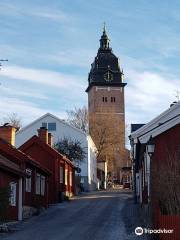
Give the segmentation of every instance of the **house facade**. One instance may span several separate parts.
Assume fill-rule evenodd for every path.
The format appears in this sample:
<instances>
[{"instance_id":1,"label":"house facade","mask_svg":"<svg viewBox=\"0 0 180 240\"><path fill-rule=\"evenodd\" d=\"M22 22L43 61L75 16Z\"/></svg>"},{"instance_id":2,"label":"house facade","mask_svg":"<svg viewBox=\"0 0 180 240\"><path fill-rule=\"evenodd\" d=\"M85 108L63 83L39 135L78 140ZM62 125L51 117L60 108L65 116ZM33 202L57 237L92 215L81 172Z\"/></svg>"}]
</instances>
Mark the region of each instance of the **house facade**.
<instances>
[{"instance_id":1,"label":"house facade","mask_svg":"<svg viewBox=\"0 0 180 240\"><path fill-rule=\"evenodd\" d=\"M155 229L159 228L174 229L174 233L170 238L166 235L161 234L159 239L175 239L177 240L180 235L179 228L179 224L180 220L178 207L180 194L179 189L180 176L178 172L180 165L179 158L180 160L180 101L179 103L174 104L167 110L148 123L137 130L131 133L130 139L131 143L131 152L133 163L134 191L136 200L146 209L150 211L152 218L150 219Z\"/></svg>"},{"instance_id":2,"label":"house facade","mask_svg":"<svg viewBox=\"0 0 180 240\"><path fill-rule=\"evenodd\" d=\"M45 127L49 130L47 131L52 134L53 138L53 142L55 143L62 139L67 138L75 141L79 141L80 142L82 147L86 154L86 156L79 166L81 169L81 173L75 173L79 175L80 175L81 181L82 184L85 191L94 190L95 190L97 185L96 168L96 157L95 159L96 148L90 136L87 136L85 133L78 129L70 125L63 120L62 120L55 116L49 113L47 113L33 122L26 126L16 133L16 146L19 147L29 140L32 136L37 135L38 135L37 130L41 127ZM94 175L94 177L91 177L91 174Z\"/></svg>"},{"instance_id":3,"label":"house facade","mask_svg":"<svg viewBox=\"0 0 180 240\"><path fill-rule=\"evenodd\" d=\"M75 191L75 184L74 186L75 178L75 168L71 161L57 151L53 147L52 149L52 145L51 138L52 140L51 134L48 134L48 130L42 126L38 131L38 136L35 135L32 137L21 146L18 148L25 153L38 161L40 165L41 165L48 169L52 174L49 178L48 195L48 200L50 204L56 203L62 200L63 195L70 196L74 195Z\"/></svg>"},{"instance_id":4,"label":"house facade","mask_svg":"<svg viewBox=\"0 0 180 240\"><path fill-rule=\"evenodd\" d=\"M21 170L19 165L13 162L7 158L0 154L0 187L1 191L11 191L10 199L9 200L9 204L5 218L6 217L7 219L22 220L22 180L24 176L24 172ZM8 200L4 192L3 198L5 198L4 201Z\"/></svg>"},{"instance_id":5,"label":"house facade","mask_svg":"<svg viewBox=\"0 0 180 240\"><path fill-rule=\"evenodd\" d=\"M10 188L10 198L8 212L8 218L10 219L21 220L31 215L35 209L41 206L46 208L48 205L48 196L47 192L48 186L48 179L51 174L49 170L39 164L36 160L19 150L14 147L15 139L15 129L11 126L1 126L0 129L0 189L6 188Z\"/></svg>"}]
</instances>

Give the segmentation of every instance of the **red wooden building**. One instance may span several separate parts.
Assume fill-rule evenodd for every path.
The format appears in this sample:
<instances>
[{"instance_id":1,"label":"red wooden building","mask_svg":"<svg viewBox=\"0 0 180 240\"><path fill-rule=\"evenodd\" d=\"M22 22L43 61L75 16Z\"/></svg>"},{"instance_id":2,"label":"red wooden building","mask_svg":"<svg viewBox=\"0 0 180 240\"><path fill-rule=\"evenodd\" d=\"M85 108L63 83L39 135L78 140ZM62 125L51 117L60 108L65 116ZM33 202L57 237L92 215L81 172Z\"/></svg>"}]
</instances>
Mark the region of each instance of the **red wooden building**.
<instances>
[{"instance_id":1,"label":"red wooden building","mask_svg":"<svg viewBox=\"0 0 180 240\"><path fill-rule=\"evenodd\" d=\"M9 206L8 217L9 219L22 220L22 218L27 216L32 213L31 209L36 208L41 206L46 207L48 206L48 179L51 174L51 172L44 167L39 164L36 160L19 150L14 147L15 139L15 128L8 126L1 126L0 129L0 188L10 187L11 191Z\"/></svg>"},{"instance_id":2,"label":"red wooden building","mask_svg":"<svg viewBox=\"0 0 180 240\"><path fill-rule=\"evenodd\" d=\"M180 238L180 183L180 108L180 102L174 104L167 110L145 125L136 131L132 133L130 137L132 146L133 165L134 183L135 198L142 206L142 210L149 210L149 216L153 229L160 229L173 230L173 233L164 233L156 234L154 237L158 236L160 240L179 240Z\"/></svg>"},{"instance_id":3,"label":"red wooden building","mask_svg":"<svg viewBox=\"0 0 180 240\"><path fill-rule=\"evenodd\" d=\"M63 195L70 196L74 195L75 189L75 168L71 161L57 151L52 147L52 137L50 133L48 135L48 129L42 127L42 128L38 129L38 136L35 135L22 145L19 149L25 153L29 155L35 159L43 166L48 169L52 172L52 174L49 179L49 183L48 194L49 202L50 204L58 202L62 200Z\"/></svg>"},{"instance_id":4,"label":"red wooden building","mask_svg":"<svg viewBox=\"0 0 180 240\"><path fill-rule=\"evenodd\" d=\"M180 203L178 199L180 200L180 123L179 123L161 134L154 138L155 150L152 159L152 190L153 220L154 226L163 229L172 229L174 234L160 234L159 239L164 240L179 240L180 236L180 211L178 214L176 209L177 205L180 209ZM180 117L178 121L180 122Z\"/></svg>"},{"instance_id":5,"label":"red wooden building","mask_svg":"<svg viewBox=\"0 0 180 240\"><path fill-rule=\"evenodd\" d=\"M11 192L11 196L9 200L9 203L7 215L7 219L23 220L22 219L22 179L24 176L24 171L21 170L19 165L15 163L1 155L0 156L0 189L7 190L8 187Z\"/></svg>"}]
</instances>

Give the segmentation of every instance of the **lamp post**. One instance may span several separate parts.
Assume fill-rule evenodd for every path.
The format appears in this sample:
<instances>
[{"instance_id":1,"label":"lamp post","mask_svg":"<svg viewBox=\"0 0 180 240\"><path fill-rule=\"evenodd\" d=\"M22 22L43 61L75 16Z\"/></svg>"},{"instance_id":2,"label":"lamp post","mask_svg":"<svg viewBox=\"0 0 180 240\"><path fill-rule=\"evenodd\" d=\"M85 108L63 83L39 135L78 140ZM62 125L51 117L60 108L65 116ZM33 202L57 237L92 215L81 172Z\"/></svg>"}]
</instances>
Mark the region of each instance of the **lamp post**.
<instances>
[{"instance_id":1,"label":"lamp post","mask_svg":"<svg viewBox=\"0 0 180 240\"><path fill-rule=\"evenodd\" d=\"M154 141L152 137L151 135L147 143L146 144L146 150L148 154L148 156L146 158L146 170L148 185L148 198L150 197L150 193L151 189L150 184L151 186L150 182L151 184L150 176L152 179L152 157L154 153L155 149L155 146Z\"/></svg>"},{"instance_id":2,"label":"lamp post","mask_svg":"<svg viewBox=\"0 0 180 240\"><path fill-rule=\"evenodd\" d=\"M152 156L155 150L155 144L153 139L151 135L147 143L147 151L150 158L152 158Z\"/></svg>"},{"instance_id":3,"label":"lamp post","mask_svg":"<svg viewBox=\"0 0 180 240\"><path fill-rule=\"evenodd\" d=\"M149 199L148 202L150 203L148 207L148 213L150 222L150 226L152 222L152 206L151 202L152 196L152 176L153 178L152 173L152 157L154 153L155 149L155 144L154 140L151 135L147 143L146 144L146 149L149 156L148 173L148 178L149 186L148 193L149 191L148 196L149 194L148 199Z\"/></svg>"}]
</instances>

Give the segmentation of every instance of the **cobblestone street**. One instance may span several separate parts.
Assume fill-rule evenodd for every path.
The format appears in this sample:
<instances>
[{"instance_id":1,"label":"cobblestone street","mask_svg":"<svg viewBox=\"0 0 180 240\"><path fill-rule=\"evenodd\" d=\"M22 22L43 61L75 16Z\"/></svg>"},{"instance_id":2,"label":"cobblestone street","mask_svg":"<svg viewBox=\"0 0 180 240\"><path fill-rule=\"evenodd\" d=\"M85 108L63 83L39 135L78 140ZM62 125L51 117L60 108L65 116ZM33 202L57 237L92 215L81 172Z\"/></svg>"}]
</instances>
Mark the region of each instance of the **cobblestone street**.
<instances>
[{"instance_id":1,"label":"cobblestone street","mask_svg":"<svg viewBox=\"0 0 180 240\"><path fill-rule=\"evenodd\" d=\"M141 224L137 206L133 204L132 193L122 190L114 190L105 192L105 191L83 194L79 197L76 197L69 202L67 202L53 206L39 216L33 218L16 226L16 231L9 235L1 235L2 239L11 240L64 240L66 239L71 240L112 240L126 240L147 239L141 236L139 237L135 235L134 230L137 226L141 226Z\"/></svg>"}]
</instances>

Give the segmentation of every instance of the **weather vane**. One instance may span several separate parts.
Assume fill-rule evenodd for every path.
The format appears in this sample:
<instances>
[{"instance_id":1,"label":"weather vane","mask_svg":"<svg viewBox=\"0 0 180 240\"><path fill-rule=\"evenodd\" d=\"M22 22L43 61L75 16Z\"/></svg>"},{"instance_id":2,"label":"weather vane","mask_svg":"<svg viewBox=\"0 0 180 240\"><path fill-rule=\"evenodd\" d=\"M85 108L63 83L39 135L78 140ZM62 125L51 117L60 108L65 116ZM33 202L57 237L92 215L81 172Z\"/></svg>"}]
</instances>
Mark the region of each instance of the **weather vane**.
<instances>
[{"instance_id":1,"label":"weather vane","mask_svg":"<svg viewBox=\"0 0 180 240\"><path fill-rule=\"evenodd\" d=\"M180 92L177 88L177 90L175 90L176 93L175 98L176 96L178 103L180 100Z\"/></svg>"}]
</instances>

